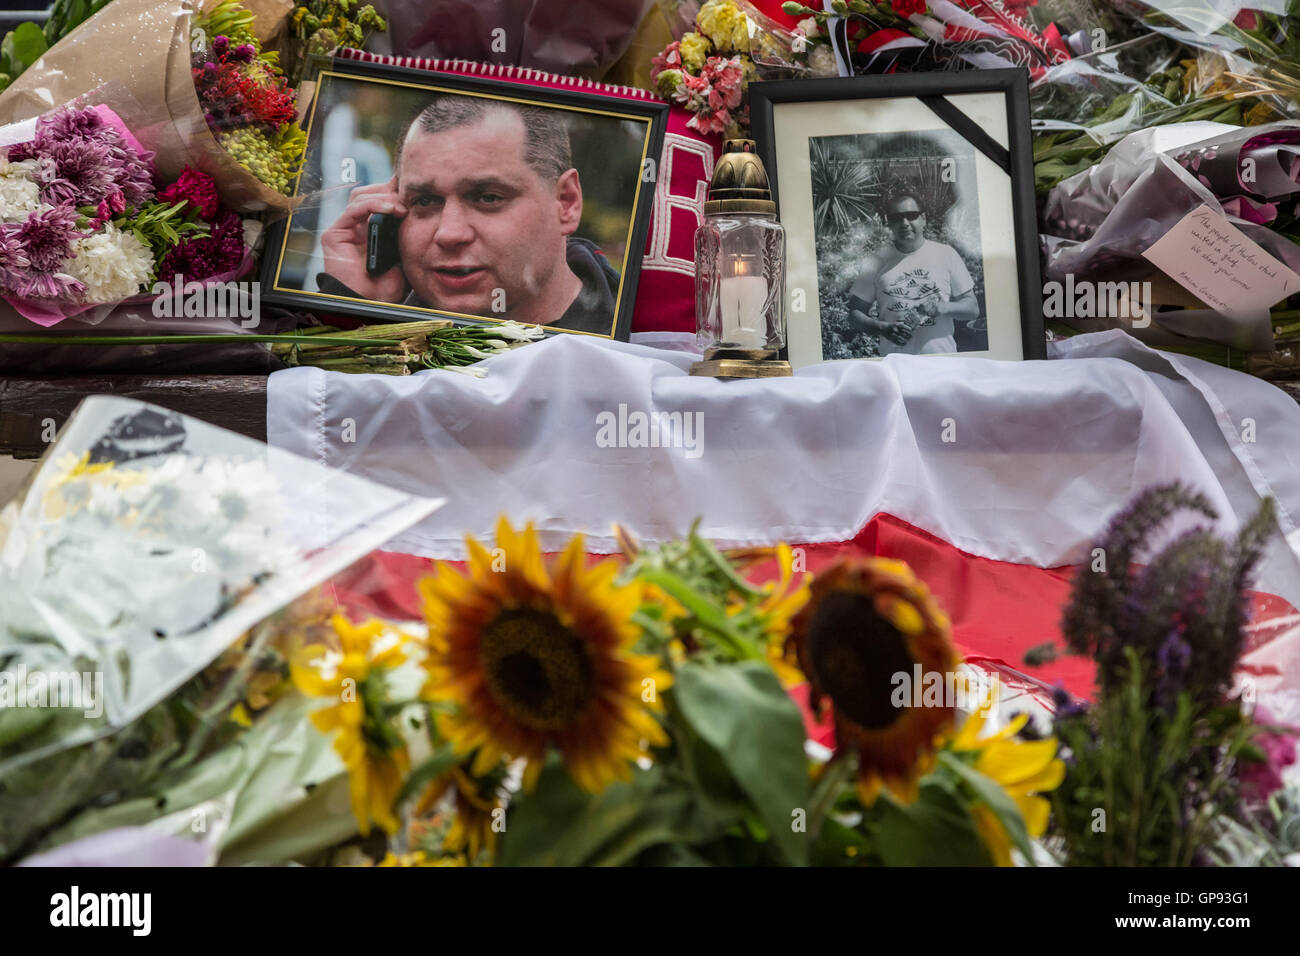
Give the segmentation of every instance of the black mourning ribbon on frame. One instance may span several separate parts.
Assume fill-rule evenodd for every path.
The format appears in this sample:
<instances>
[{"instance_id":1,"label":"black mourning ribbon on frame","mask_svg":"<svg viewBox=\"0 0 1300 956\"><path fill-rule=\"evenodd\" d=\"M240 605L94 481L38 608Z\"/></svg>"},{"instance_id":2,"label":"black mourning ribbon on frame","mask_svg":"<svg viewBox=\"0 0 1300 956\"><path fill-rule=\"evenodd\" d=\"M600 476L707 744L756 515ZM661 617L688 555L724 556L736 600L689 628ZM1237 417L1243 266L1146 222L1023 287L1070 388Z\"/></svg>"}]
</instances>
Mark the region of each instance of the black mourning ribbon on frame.
<instances>
[{"instance_id":1,"label":"black mourning ribbon on frame","mask_svg":"<svg viewBox=\"0 0 1300 956\"><path fill-rule=\"evenodd\" d=\"M1009 151L994 140L979 125L960 109L941 95L924 95L917 98L949 126L955 130L1006 173L1011 176L1011 163Z\"/></svg>"}]
</instances>

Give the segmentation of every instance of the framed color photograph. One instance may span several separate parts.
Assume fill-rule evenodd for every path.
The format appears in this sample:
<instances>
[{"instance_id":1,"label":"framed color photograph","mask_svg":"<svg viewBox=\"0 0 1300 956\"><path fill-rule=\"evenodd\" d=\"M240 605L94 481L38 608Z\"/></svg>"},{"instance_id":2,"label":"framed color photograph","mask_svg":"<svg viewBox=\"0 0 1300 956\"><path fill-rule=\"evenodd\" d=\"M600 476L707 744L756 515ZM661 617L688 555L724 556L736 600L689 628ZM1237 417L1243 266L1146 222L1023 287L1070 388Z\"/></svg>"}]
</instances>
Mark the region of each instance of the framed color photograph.
<instances>
[{"instance_id":1,"label":"framed color photograph","mask_svg":"<svg viewBox=\"0 0 1300 956\"><path fill-rule=\"evenodd\" d=\"M1027 74L1018 68L950 73L907 74L753 84L750 88L754 135L765 160L787 236L787 337L790 362L798 367L826 360L883 357L892 354L981 356L1009 360L1045 358L1040 270L1035 217Z\"/></svg>"},{"instance_id":2,"label":"framed color photograph","mask_svg":"<svg viewBox=\"0 0 1300 956\"><path fill-rule=\"evenodd\" d=\"M269 236L261 280L265 301L292 308L358 316L370 321L408 321L445 316L464 322L518 321L559 331L627 339L668 110L667 104L617 100L576 91L523 88L518 84L321 57L314 62L314 94L305 125L309 143L295 193L302 202Z\"/></svg>"}]
</instances>

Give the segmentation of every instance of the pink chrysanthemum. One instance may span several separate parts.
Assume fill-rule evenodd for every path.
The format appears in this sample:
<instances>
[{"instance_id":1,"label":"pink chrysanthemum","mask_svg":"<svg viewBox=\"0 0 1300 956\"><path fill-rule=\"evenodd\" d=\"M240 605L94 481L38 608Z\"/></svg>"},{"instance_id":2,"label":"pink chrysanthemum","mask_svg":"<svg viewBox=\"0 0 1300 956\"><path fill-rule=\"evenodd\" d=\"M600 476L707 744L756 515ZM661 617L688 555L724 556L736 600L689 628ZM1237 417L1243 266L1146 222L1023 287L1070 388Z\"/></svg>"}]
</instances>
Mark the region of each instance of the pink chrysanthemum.
<instances>
[{"instance_id":1,"label":"pink chrysanthemum","mask_svg":"<svg viewBox=\"0 0 1300 956\"><path fill-rule=\"evenodd\" d=\"M20 241L15 234L17 228L3 225L0 229L0 290L13 290L18 283L25 281L30 269L30 263Z\"/></svg>"},{"instance_id":2,"label":"pink chrysanthemum","mask_svg":"<svg viewBox=\"0 0 1300 956\"><path fill-rule=\"evenodd\" d=\"M15 296L25 299L54 299L62 301L78 300L86 290L84 285L66 273L37 273L29 275L18 282L12 292Z\"/></svg>"},{"instance_id":3,"label":"pink chrysanthemum","mask_svg":"<svg viewBox=\"0 0 1300 956\"><path fill-rule=\"evenodd\" d=\"M58 271L71 253L71 242L82 235L76 229L78 215L74 209L65 206L50 208L30 213L25 221L15 225L14 232L34 273L50 273Z\"/></svg>"},{"instance_id":4,"label":"pink chrysanthemum","mask_svg":"<svg viewBox=\"0 0 1300 956\"><path fill-rule=\"evenodd\" d=\"M153 152L137 150L126 141L118 130L109 124L93 109L75 109L64 107L45 115L38 121L36 139L19 147L20 158L48 156L54 160L58 168L58 179L68 180L76 189L79 185L78 176L92 176L91 185L100 177L89 168L90 155L100 157L100 168L122 194L127 205L137 206L153 198L152 174ZM78 204L95 205L109 194L96 195L94 190L86 190ZM75 163L72 169L64 169L65 162ZM85 148L93 143L93 149Z\"/></svg>"},{"instance_id":5,"label":"pink chrysanthemum","mask_svg":"<svg viewBox=\"0 0 1300 956\"><path fill-rule=\"evenodd\" d=\"M117 191L115 176L116 170L110 162L108 146L91 139L73 138L67 140L46 142L42 156L52 160L57 171L57 177L43 185L42 200L52 205L95 206L107 198L110 192Z\"/></svg>"}]
</instances>

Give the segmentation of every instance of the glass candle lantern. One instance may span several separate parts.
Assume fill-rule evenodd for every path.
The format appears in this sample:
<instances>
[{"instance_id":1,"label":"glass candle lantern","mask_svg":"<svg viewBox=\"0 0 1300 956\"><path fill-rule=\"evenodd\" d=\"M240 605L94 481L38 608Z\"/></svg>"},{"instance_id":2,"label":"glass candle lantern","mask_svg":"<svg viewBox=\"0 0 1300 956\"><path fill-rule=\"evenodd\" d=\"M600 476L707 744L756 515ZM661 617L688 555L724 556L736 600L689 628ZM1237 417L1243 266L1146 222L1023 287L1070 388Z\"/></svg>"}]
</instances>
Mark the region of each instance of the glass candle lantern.
<instances>
[{"instance_id":1,"label":"glass candle lantern","mask_svg":"<svg viewBox=\"0 0 1300 956\"><path fill-rule=\"evenodd\" d=\"M767 176L752 140L728 140L713 175L703 221L695 233L697 341L707 361L721 358L754 362L773 360L785 343L784 290L785 260L785 232L777 218ZM784 374L774 367L755 374Z\"/></svg>"}]
</instances>

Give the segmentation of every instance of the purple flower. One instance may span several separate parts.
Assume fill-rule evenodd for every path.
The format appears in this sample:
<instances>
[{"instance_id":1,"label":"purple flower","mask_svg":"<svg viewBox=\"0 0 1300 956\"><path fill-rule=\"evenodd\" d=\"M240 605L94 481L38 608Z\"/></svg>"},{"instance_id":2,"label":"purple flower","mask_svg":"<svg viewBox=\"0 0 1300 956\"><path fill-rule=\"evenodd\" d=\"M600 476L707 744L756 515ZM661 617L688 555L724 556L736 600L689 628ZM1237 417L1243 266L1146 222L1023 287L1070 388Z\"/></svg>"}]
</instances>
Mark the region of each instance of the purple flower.
<instances>
[{"instance_id":1,"label":"purple flower","mask_svg":"<svg viewBox=\"0 0 1300 956\"><path fill-rule=\"evenodd\" d=\"M1072 718L1086 713L1086 707L1066 691L1062 682L1058 681L1053 685L1051 693L1055 710L1055 719L1060 720Z\"/></svg>"},{"instance_id":2,"label":"purple flower","mask_svg":"<svg viewBox=\"0 0 1300 956\"><path fill-rule=\"evenodd\" d=\"M1156 700L1165 710L1172 710L1175 705L1178 693L1186 688L1186 676L1191 657L1191 649L1177 631L1173 631L1161 644L1156 653Z\"/></svg>"},{"instance_id":3,"label":"purple flower","mask_svg":"<svg viewBox=\"0 0 1300 956\"><path fill-rule=\"evenodd\" d=\"M234 271L242 263L245 253L242 221L238 215L228 210L219 214L212 224L210 236L184 240L166 253L160 262L157 271L158 282L170 283L178 273L188 280L199 281Z\"/></svg>"},{"instance_id":4,"label":"purple flower","mask_svg":"<svg viewBox=\"0 0 1300 956\"><path fill-rule=\"evenodd\" d=\"M38 273L30 275L16 285L13 292L17 297L27 299L43 298L52 299L76 299L84 293L86 286L66 273Z\"/></svg>"},{"instance_id":5,"label":"purple flower","mask_svg":"<svg viewBox=\"0 0 1300 956\"><path fill-rule=\"evenodd\" d=\"M237 62L249 63L253 60L256 54L256 48L250 44L242 44L233 51L230 58Z\"/></svg>"},{"instance_id":6,"label":"purple flower","mask_svg":"<svg viewBox=\"0 0 1300 956\"><path fill-rule=\"evenodd\" d=\"M73 109L64 107L45 115L38 121L36 138L26 146L24 158L34 156L53 164L54 173L46 172L35 177L44 184L43 198L52 203L75 201L79 205L96 205L113 191L121 191L126 205L137 206L153 199L152 164L155 154L149 151L140 152L128 143L117 129L107 123L92 109Z\"/></svg>"},{"instance_id":7,"label":"purple flower","mask_svg":"<svg viewBox=\"0 0 1300 956\"><path fill-rule=\"evenodd\" d=\"M10 290L26 279L30 264L22 245L16 234L16 228L12 226L0 227L0 289Z\"/></svg>"},{"instance_id":8,"label":"purple flower","mask_svg":"<svg viewBox=\"0 0 1300 956\"><path fill-rule=\"evenodd\" d=\"M44 134L50 139L56 140L79 139L95 139L100 138L111 129L98 112L92 109L78 109L63 107L42 116L38 122L38 134Z\"/></svg>"},{"instance_id":9,"label":"purple flower","mask_svg":"<svg viewBox=\"0 0 1300 956\"><path fill-rule=\"evenodd\" d=\"M1157 653L1157 664L1161 671L1172 676L1180 675L1185 672L1191 656L1191 649L1181 637L1175 632L1170 634L1162 644Z\"/></svg>"},{"instance_id":10,"label":"purple flower","mask_svg":"<svg viewBox=\"0 0 1300 956\"><path fill-rule=\"evenodd\" d=\"M219 56L225 53L229 46L229 37L222 35L218 35L213 42L213 46L215 53Z\"/></svg>"},{"instance_id":11,"label":"purple flower","mask_svg":"<svg viewBox=\"0 0 1300 956\"><path fill-rule=\"evenodd\" d=\"M94 206L106 199L111 192L117 190L114 167L110 160L109 150L106 145L89 138L73 138L45 144L44 156L53 161L58 177L45 183L42 190L42 200L53 205Z\"/></svg>"},{"instance_id":12,"label":"purple flower","mask_svg":"<svg viewBox=\"0 0 1300 956\"><path fill-rule=\"evenodd\" d=\"M25 221L17 225L14 232L34 273L53 273L59 271L65 261L71 254L71 241L82 236L76 229L78 215L74 209L64 206L30 213Z\"/></svg>"}]
</instances>

